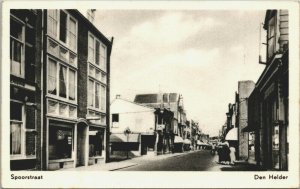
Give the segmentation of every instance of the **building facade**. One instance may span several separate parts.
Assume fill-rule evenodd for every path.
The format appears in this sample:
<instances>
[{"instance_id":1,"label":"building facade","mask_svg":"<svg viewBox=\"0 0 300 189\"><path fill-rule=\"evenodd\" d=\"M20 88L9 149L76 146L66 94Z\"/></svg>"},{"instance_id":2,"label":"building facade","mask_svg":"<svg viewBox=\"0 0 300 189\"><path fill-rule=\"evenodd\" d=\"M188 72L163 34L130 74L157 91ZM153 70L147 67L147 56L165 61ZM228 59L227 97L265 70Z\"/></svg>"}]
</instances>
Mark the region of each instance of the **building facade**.
<instances>
[{"instance_id":1,"label":"building facade","mask_svg":"<svg viewBox=\"0 0 300 189\"><path fill-rule=\"evenodd\" d=\"M158 151L158 153L168 153L178 151L183 151L183 143L184 145L183 136L184 127L186 124L186 115L183 104L183 98L181 94L175 93L160 93L156 94L140 94L136 95L134 102L141 104L158 109L160 109L161 113L157 112L158 120L163 120L163 128L159 132L162 143L162 152ZM160 117L166 117L163 119Z\"/></svg>"},{"instance_id":2,"label":"building facade","mask_svg":"<svg viewBox=\"0 0 300 189\"><path fill-rule=\"evenodd\" d=\"M111 106L111 133L110 138L111 154L117 154L119 151L119 155L125 155L125 153L130 152L130 156L137 156L146 155L150 153L154 154L156 149L156 139L155 130L157 126L155 110L156 109L144 106L118 97L112 101Z\"/></svg>"},{"instance_id":3,"label":"building facade","mask_svg":"<svg viewBox=\"0 0 300 189\"><path fill-rule=\"evenodd\" d=\"M19 153L16 136L21 136L21 141L25 140L21 152L25 154L32 150L37 152L29 152L36 163L33 169L44 170L53 170L80 166L84 166L105 160L105 137L108 130L109 116L109 65L112 43L85 17L77 10L46 10L12 10L11 15L11 77L17 76L25 80L25 86L31 90L26 89L28 95L23 95L26 102L22 108L12 99L11 111L11 150L13 154ZM20 96L12 84L11 89L13 95ZM15 115L16 109L21 109L22 115ZM28 134L19 134L20 126ZM27 142L31 146L35 143L35 147L28 147L25 149ZM27 103L29 108L25 107Z\"/></svg>"},{"instance_id":4,"label":"building facade","mask_svg":"<svg viewBox=\"0 0 300 189\"><path fill-rule=\"evenodd\" d=\"M41 81L41 20L41 11L37 10L10 10L10 164L11 170L22 170L39 169L41 166L41 122L41 90L42 86Z\"/></svg>"},{"instance_id":5,"label":"building facade","mask_svg":"<svg viewBox=\"0 0 300 189\"><path fill-rule=\"evenodd\" d=\"M265 18L264 27L267 33L267 59L264 63L266 66L263 72L256 83L255 88L250 97L251 105L249 108L249 126L244 132L255 132L255 157L258 164L269 170L288 170L288 156L289 152L288 131L289 126L288 121L288 105L289 99L288 90L289 86L288 77L288 66L289 62L288 55L289 44L288 33L288 10L267 10Z\"/></svg>"}]
</instances>

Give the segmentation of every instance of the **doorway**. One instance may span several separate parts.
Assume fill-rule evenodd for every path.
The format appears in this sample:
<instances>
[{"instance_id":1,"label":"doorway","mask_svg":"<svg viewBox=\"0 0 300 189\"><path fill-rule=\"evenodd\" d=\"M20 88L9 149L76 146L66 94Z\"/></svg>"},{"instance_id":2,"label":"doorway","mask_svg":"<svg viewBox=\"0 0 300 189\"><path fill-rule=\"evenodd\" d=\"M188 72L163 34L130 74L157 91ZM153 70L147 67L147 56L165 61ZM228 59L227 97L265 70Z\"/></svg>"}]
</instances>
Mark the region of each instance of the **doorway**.
<instances>
[{"instance_id":1,"label":"doorway","mask_svg":"<svg viewBox=\"0 0 300 189\"><path fill-rule=\"evenodd\" d=\"M87 125L83 123L79 123L77 126L77 152L76 163L76 167L83 166L85 166L86 158L86 150L87 132Z\"/></svg>"}]
</instances>

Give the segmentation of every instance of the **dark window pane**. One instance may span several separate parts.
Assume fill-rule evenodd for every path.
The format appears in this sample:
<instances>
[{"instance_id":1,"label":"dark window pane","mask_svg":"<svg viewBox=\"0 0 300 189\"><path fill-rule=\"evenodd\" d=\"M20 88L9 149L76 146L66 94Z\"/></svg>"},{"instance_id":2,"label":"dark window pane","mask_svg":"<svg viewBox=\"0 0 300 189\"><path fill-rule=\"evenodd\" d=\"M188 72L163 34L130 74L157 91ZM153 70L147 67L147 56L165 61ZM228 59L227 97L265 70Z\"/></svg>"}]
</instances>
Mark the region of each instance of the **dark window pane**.
<instances>
[{"instance_id":1,"label":"dark window pane","mask_svg":"<svg viewBox=\"0 0 300 189\"><path fill-rule=\"evenodd\" d=\"M35 108L32 106L26 106L26 128L29 129L35 129Z\"/></svg>"},{"instance_id":2,"label":"dark window pane","mask_svg":"<svg viewBox=\"0 0 300 189\"><path fill-rule=\"evenodd\" d=\"M72 130L71 128L61 127L54 126L50 124L49 127L49 159L51 160L56 159L60 159L71 158L72 146L72 141L73 139L72 134Z\"/></svg>"},{"instance_id":3,"label":"dark window pane","mask_svg":"<svg viewBox=\"0 0 300 189\"><path fill-rule=\"evenodd\" d=\"M97 40L96 42L96 64L99 65L100 61L99 63L100 59L100 44Z\"/></svg>"},{"instance_id":4,"label":"dark window pane","mask_svg":"<svg viewBox=\"0 0 300 189\"><path fill-rule=\"evenodd\" d=\"M119 114L112 114L112 122L119 122Z\"/></svg>"},{"instance_id":5,"label":"dark window pane","mask_svg":"<svg viewBox=\"0 0 300 189\"><path fill-rule=\"evenodd\" d=\"M63 11L61 9L60 14L60 34L59 39L64 42L66 42L66 30L67 14Z\"/></svg>"},{"instance_id":6,"label":"dark window pane","mask_svg":"<svg viewBox=\"0 0 300 189\"><path fill-rule=\"evenodd\" d=\"M26 155L35 155L35 134L32 132L26 132Z\"/></svg>"},{"instance_id":7,"label":"dark window pane","mask_svg":"<svg viewBox=\"0 0 300 189\"><path fill-rule=\"evenodd\" d=\"M10 35L17 39L21 41L23 40L22 31L23 26L18 22L12 19L11 18L10 29Z\"/></svg>"},{"instance_id":8,"label":"dark window pane","mask_svg":"<svg viewBox=\"0 0 300 189\"><path fill-rule=\"evenodd\" d=\"M21 103L11 102L10 105L10 118L11 120L15 120L22 121L22 105Z\"/></svg>"},{"instance_id":9,"label":"dark window pane","mask_svg":"<svg viewBox=\"0 0 300 189\"><path fill-rule=\"evenodd\" d=\"M66 76L67 68L64 66L60 66L59 75L59 96L62 97L66 98Z\"/></svg>"},{"instance_id":10,"label":"dark window pane","mask_svg":"<svg viewBox=\"0 0 300 189\"><path fill-rule=\"evenodd\" d=\"M168 102L168 94L163 94L163 102L166 103Z\"/></svg>"}]
</instances>

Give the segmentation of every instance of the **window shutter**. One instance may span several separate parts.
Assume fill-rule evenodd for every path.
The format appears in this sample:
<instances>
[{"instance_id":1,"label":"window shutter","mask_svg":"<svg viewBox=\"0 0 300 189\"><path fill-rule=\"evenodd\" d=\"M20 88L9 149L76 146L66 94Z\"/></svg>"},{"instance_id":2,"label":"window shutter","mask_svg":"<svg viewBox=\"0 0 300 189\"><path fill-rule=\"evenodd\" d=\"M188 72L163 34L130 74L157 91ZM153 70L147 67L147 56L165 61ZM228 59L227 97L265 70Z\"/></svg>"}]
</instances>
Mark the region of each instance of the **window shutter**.
<instances>
[{"instance_id":1,"label":"window shutter","mask_svg":"<svg viewBox=\"0 0 300 189\"><path fill-rule=\"evenodd\" d=\"M35 123L35 108L32 106L26 106L26 129L34 129L36 128Z\"/></svg>"},{"instance_id":2,"label":"window shutter","mask_svg":"<svg viewBox=\"0 0 300 189\"><path fill-rule=\"evenodd\" d=\"M27 130L26 135L26 155L35 155L35 142L36 138L34 132L28 132Z\"/></svg>"}]
</instances>

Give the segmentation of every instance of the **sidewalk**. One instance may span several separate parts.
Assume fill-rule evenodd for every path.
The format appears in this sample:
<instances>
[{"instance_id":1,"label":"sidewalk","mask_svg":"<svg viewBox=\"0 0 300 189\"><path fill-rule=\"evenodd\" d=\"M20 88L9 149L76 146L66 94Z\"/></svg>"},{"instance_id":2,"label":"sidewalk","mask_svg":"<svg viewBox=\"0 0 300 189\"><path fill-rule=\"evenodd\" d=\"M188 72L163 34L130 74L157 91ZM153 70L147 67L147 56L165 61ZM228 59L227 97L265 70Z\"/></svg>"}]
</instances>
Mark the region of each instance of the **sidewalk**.
<instances>
[{"instance_id":1,"label":"sidewalk","mask_svg":"<svg viewBox=\"0 0 300 189\"><path fill-rule=\"evenodd\" d=\"M176 153L172 154L154 155L146 155L138 157L133 158L131 159L127 159L120 161L98 164L89 166L84 166L75 168L63 169L59 171L113 171L117 170L134 166L152 161L160 160L183 155L190 153L197 152L195 151L188 151L190 152Z\"/></svg>"},{"instance_id":2,"label":"sidewalk","mask_svg":"<svg viewBox=\"0 0 300 189\"><path fill-rule=\"evenodd\" d=\"M214 159L214 166L213 166L207 171L261 171L264 169L257 165L256 165L254 161L236 161L234 165L227 165L219 164L218 161L218 155L216 155Z\"/></svg>"}]
</instances>

